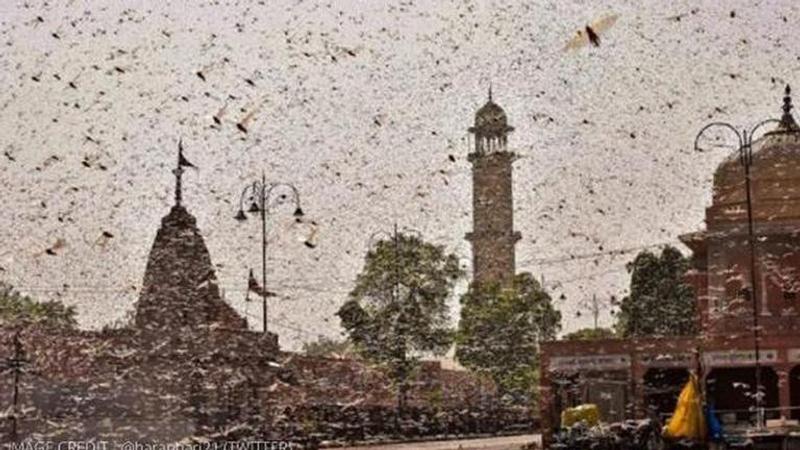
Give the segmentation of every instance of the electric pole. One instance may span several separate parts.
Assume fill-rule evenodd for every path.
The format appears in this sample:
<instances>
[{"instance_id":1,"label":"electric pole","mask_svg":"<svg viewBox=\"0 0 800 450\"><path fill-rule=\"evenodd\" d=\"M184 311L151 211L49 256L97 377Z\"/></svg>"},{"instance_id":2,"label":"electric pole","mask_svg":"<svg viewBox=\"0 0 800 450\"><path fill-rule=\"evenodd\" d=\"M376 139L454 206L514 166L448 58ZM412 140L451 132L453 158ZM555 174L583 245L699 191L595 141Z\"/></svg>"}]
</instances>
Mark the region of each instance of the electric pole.
<instances>
[{"instance_id":1,"label":"electric pole","mask_svg":"<svg viewBox=\"0 0 800 450\"><path fill-rule=\"evenodd\" d=\"M10 436L12 442L16 443L18 438L18 422L19 384L23 366L29 362L25 358L20 338L20 331L16 330L13 339L14 352L13 357L7 359L1 364L0 368L4 370L12 370L13 376L12 412L10 417L11 427Z\"/></svg>"}]
</instances>

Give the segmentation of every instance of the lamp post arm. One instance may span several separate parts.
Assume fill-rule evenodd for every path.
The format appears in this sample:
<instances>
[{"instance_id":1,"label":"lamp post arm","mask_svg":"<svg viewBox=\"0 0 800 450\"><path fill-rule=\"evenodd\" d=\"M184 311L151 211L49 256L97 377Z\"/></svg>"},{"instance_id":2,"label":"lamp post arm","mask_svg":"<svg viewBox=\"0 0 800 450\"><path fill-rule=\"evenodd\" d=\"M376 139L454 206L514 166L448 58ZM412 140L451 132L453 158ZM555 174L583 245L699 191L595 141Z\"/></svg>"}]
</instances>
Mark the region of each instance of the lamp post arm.
<instances>
[{"instance_id":1,"label":"lamp post arm","mask_svg":"<svg viewBox=\"0 0 800 450\"><path fill-rule=\"evenodd\" d=\"M753 161L753 149L752 147L754 140L755 133L763 126L770 123L780 123L780 121L776 119L767 119L757 124L751 129L749 133L747 131L743 131L743 145L740 156L742 165L747 169L749 169Z\"/></svg>"},{"instance_id":2,"label":"lamp post arm","mask_svg":"<svg viewBox=\"0 0 800 450\"><path fill-rule=\"evenodd\" d=\"M757 124L753 127L749 133L750 141L750 143L752 143L752 139L758 129L767 124L772 123L776 123L780 125L781 121L777 119L767 119Z\"/></svg>"},{"instance_id":3,"label":"lamp post arm","mask_svg":"<svg viewBox=\"0 0 800 450\"><path fill-rule=\"evenodd\" d=\"M244 200L250 190L253 189L253 185L247 185L242 191L241 195L240 196L240 210L244 210Z\"/></svg>"},{"instance_id":4,"label":"lamp post arm","mask_svg":"<svg viewBox=\"0 0 800 450\"><path fill-rule=\"evenodd\" d=\"M737 149L741 149L744 145L742 134L732 125L728 123L722 122L713 122L708 124L701 129L696 136L694 144L694 150L700 152L704 151L699 147L699 140L702 135L709 129L713 127L722 127L732 131L737 138L739 144Z\"/></svg>"},{"instance_id":5,"label":"lamp post arm","mask_svg":"<svg viewBox=\"0 0 800 450\"><path fill-rule=\"evenodd\" d=\"M264 209L270 209L269 202L273 192L276 188L283 187L287 187L291 190L295 207L298 208L300 207L300 199L299 192L295 186L289 183L271 183L264 187L263 196L262 200Z\"/></svg>"}]
</instances>

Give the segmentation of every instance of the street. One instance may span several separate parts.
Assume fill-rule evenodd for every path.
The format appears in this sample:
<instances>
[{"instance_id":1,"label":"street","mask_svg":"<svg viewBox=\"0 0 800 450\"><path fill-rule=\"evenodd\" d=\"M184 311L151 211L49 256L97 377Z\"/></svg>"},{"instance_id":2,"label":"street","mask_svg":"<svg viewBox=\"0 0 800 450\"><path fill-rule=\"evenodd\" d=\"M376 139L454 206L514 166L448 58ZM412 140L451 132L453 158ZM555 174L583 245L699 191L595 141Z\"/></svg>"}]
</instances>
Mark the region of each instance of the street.
<instances>
[{"instance_id":1,"label":"street","mask_svg":"<svg viewBox=\"0 0 800 450\"><path fill-rule=\"evenodd\" d=\"M384 445L367 446L345 447L344 450L480 450L519 450L523 445L533 443L540 443L542 437L538 434L531 434L529 435L510 436L476 439L418 442Z\"/></svg>"}]
</instances>

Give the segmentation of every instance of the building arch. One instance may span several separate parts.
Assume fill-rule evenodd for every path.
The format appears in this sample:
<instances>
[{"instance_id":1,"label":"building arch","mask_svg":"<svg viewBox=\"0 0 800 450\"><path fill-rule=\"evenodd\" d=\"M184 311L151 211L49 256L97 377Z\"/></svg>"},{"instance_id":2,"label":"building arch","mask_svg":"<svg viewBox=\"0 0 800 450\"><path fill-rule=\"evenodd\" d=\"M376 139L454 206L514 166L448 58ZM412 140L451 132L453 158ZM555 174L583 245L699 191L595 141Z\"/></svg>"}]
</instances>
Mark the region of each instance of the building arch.
<instances>
[{"instance_id":1,"label":"building arch","mask_svg":"<svg viewBox=\"0 0 800 450\"><path fill-rule=\"evenodd\" d=\"M796 365L790 370L789 375L790 408L790 419L800 420L800 365Z\"/></svg>"},{"instance_id":2,"label":"building arch","mask_svg":"<svg viewBox=\"0 0 800 450\"><path fill-rule=\"evenodd\" d=\"M755 379L755 368L751 366L739 366L735 367L720 367L712 369L705 378L707 404L712 405L723 423L742 422L748 421L753 413L749 410L753 407L752 390ZM762 402L762 407L766 409L765 415L766 419L774 419L779 417L779 378L776 371L772 367L761 366L761 383L765 395Z\"/></svg>"}]
</instances>

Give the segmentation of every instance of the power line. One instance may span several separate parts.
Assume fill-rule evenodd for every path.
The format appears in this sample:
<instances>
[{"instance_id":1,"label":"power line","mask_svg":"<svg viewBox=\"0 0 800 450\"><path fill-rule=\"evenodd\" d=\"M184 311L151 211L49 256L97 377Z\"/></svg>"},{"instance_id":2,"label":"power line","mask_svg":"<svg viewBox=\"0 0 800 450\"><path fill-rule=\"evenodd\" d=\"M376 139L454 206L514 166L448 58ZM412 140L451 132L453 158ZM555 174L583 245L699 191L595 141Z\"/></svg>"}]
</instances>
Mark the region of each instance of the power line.
<instances>
[{"instance_id":1,"label":"power line","mask_svg":"<svg viewBox=\"0 0 800 450\"><path fill-rule=\"evenodd\" d=\"M61 295L94 293L97 294L112 293L123 294L138 294L139 290L104 288L91 288L75 289L41 285L39 286L14 286L14 289L21 292L56 293ZM318 287L303 285L277 285L277 289L309 291L322 294L349 295L351 291L342 289L333 289L322 287ZM547 285L562 284L594 278L606 274L625 271L625 268L617 268L569 278L546 283ZM227 293L237 293L246 292L248 289L237 285L218 285L219 288Z\"/></svg>"},{"instance_id":2,"label":"power line","mask_svg":"<svg viewBox=\"0 0 800 450\"><path fill-rule=\"evenodd\" d=\"M672 242L664 242L639 246L616 249L552 258L537 258L520 261L520 266L529 264L543 266L549 266L581 260L610 256L623 255L634 251L663 246L672 244ZM131 287L121 288L113 288L106 285L93 285L89 284L79 285L70 284L66 286L61 285L57 287L53 285L27 285L13 286L18 290L31 291L35 290L48 291L75 291L98 292L123 292L134 291ZM312 287L307 284L284 284L278 286L293 289L301 289L322 292L329 292L348 293L351 291L342 289L337 290L324 287ZM349 285L352 281L318 278L318 282L329 284ZM246 291L241 286L229 284L217 284L227 291L237 292ZM139 290L141 286L135 286L135 290Z\"/></svg>"},{"instance_id":3,"label":"power line","mask_svg":"<svg viewBox=\"0 0 800 450\"><path fill-rule=\"evenodd\" d=\"M600 276L612 273L617 273L622 272L627 270L624 268L618 268L616 269L611 269L599 272L592 273L588 275L574 277L562 280L558 280L550 282L546 282L546 285L555 288L561 285L583 280L596 278Z\"/></svg>"},{"instance_id":4,"label":"power line","mask_svg":"<svg viewBox=\"0 0 800 450\"><path fill-rule=\"evenodd\" d=\"M611 256L621 255L633 252L634 251L663 246L672 244L674 242L662 242L653 244L617 249L608 250L597 252L565 256L566 257L546 258L537 258L525 260L520 262L521 265L530 264L545 266L555 265L559 263L566 262Z\"/></svg>"}]
</instances>

